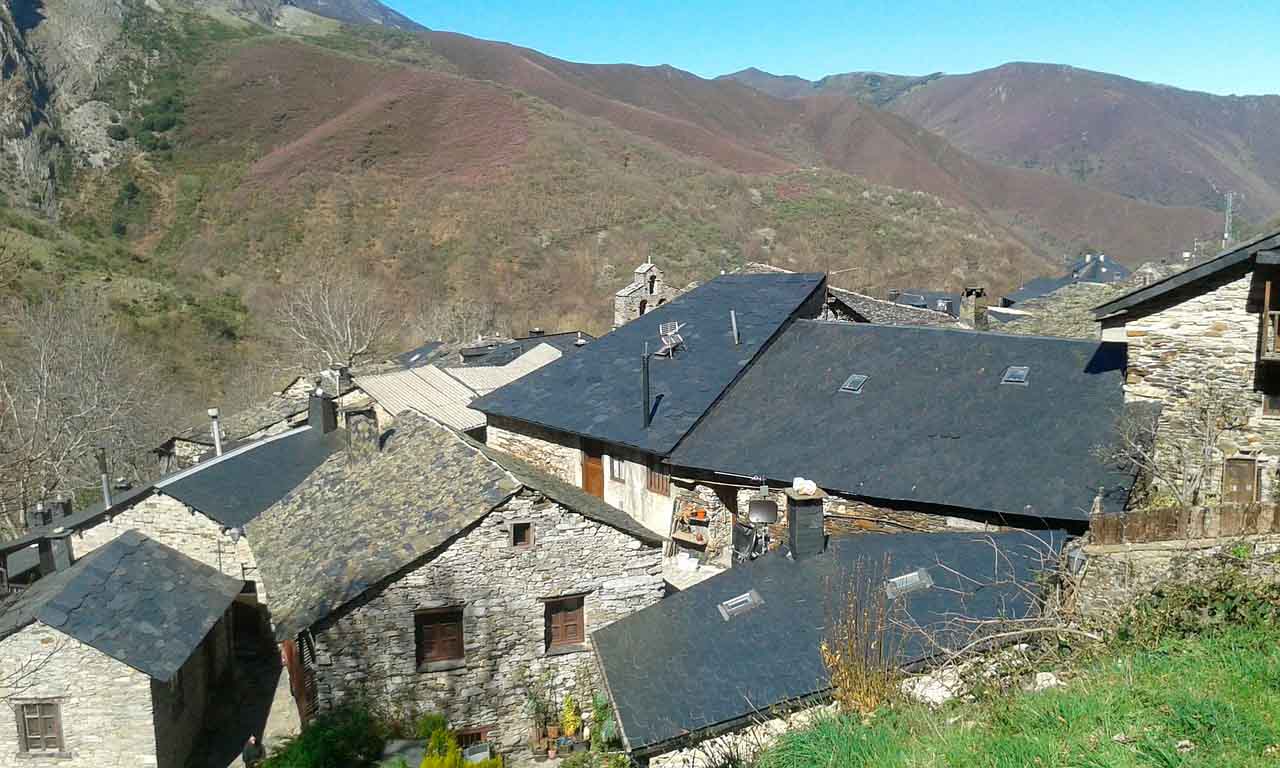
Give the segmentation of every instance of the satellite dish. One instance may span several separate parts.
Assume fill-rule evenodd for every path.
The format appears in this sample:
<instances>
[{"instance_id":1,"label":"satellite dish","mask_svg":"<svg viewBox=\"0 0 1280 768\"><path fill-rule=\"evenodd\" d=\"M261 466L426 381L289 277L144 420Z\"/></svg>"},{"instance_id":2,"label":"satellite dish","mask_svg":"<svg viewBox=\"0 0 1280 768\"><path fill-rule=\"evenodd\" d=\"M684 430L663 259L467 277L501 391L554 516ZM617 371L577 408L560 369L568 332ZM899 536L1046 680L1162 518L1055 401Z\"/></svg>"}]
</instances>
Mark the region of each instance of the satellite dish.
<instances>
[{"instance_id":1,"label":"satellite dish","mask_svg":"<svg viewBox=\"0 0 1280 768\"><path fill-rule=\"evenodd\" d=\"M778 507L777 502L769 499L753 499L749 501L748 516L749 522L771 524L778 522Z\"/></svg>"}]
</instances>

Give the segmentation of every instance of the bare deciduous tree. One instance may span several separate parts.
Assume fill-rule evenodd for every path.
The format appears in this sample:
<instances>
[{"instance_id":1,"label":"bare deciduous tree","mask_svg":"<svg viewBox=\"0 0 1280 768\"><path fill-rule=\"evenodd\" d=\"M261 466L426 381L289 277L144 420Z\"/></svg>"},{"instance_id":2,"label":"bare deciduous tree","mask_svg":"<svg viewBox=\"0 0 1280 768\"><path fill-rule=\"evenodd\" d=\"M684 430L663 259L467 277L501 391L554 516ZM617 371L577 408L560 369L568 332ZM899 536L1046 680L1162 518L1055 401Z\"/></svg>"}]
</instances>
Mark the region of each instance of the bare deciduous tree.
<instances>
[{"instance_id":1,"label":"bare deciduous tree","mask_svg":"<svg viewBox=\"0 0 1280 768\"><path fill-rule=\"evenodd\" d=\"M415 323L420 333L427 339L444 341L450 343L467 342L483 336L510 334L510 324L494 304L483 301L456 300L447 302L429 302L420 308Z\"/></svg>"},{"instance_id":2,"label":"bare deciduous tree","mask_svg":"<svg viewBox=\"0 0 1280 768\"><path fill-rule=\"evenodd\" d=\"M1248 424L1248 406L1239 395L1212 383L1208 383L1188 393L1185 398L1166 406L1168 419L1157 420L1155 407L1129 407L1120 419L1113 442L1096 447L1095 453L1100 459L1136 476L1147 491L1166 496L1180 508L1189 508L1202 503L1218 452L1220 440L1227 433ZM1166 436L1157 442L1158 421L1165 421Z\"/></svg>"},{"instance_id":3,"label":"bare deciduous tree","mask_svg":"<svg viewBox=\"0 0 1280 768\"><path fill-rule=\"evenodd\" d=\"M22 528L25 511L55 492L73 493L98 486L97 450L105 451L111 473L137 480L152 471L145 458L159 430L153 418L159 394L151 365L129 343L103 302L86 294L67 294L34 302L11 304L13 336L0 357L0 529L10 536Z\"/></svg>"},{"instance_id":4,"label":"bare deciduous tree","mask_svg":"<svg viewBox=\"0 0 1280 768\"><path fill-rule=\"evenodd\" d=\"M300 345L307 356L329 368L350 366L374 354L392 332L396 315L391 306L368 279L349 270L337 268L320 268L315 280L292 289L285 298L278 311L278 318L289 338Z\"/></svg>"}]
</instances>

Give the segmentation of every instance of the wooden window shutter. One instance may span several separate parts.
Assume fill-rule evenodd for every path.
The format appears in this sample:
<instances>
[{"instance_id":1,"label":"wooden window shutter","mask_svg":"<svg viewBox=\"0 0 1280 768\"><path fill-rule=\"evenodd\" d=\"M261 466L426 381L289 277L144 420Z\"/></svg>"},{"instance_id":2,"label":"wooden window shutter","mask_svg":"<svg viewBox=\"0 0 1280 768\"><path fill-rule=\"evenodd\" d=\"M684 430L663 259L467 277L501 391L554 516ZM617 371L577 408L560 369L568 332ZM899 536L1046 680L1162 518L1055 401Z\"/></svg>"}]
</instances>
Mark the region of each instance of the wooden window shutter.
<instances>
[{"instance_id":1,"label":"wooden window shutter","mask_svg":"<svg viewBox=\"0 0 1280 768\"><path fill-rule=\"evenodd\" d=\"M1226 503L1248 505L1257 500L1257 493L1258 463L1252 458L1233 458L1226 461L1223 482L1223 499Z\"/></svg>"},{"instance_id":2,"label":"wooden window shutter","mask_svg":"<svg viewBox=\"0 0 1280 768\"><path fill-rule=\"evenodd\" d=\"M585 630L583 613L584 597L579 596L548 601L546 608L546 633L548 649L558 646L581 644L585 641Z\"/></svg>"},{"instance_id":3,"label":"wooden window shutter","mask_svg":"<svg viewBox=\"0 0 1280 768\"><path fill-rule=\"evenodd\" d=\"M419 613L415 616L415 633L417 637L417 662L420 667L423 663L464 659L465 649L463 627L463 613L461 609L449 609L441 611L430 611Z\"/></svg>"}]
</instances>

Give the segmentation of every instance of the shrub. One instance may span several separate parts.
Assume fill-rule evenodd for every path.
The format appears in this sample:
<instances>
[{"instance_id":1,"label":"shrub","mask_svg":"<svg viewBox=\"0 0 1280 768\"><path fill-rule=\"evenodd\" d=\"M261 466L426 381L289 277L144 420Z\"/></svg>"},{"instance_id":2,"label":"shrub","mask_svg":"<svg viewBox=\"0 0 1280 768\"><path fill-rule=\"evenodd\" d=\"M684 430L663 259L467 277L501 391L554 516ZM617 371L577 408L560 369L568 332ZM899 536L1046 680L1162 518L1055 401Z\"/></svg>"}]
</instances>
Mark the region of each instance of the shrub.
<instances>
[{"instance_id":1,"label":"shrub","mask_svg":"<svg viewBox=\"0 0 1280 768\"><path fill-rule=\"evenodd\" d=\"M572 736L578 732L582 725L582 720L576 700L572 694L567 694L564 700L561 715L561 725L566 736Z\"/></svg>"},{"instance_id":2,"label":"shrub","mask_svg":"<svg viewBox=\"0 0 1280 768\"><path fill-rule=\"evenodd\" d=\"M428 712L421 715L417 720L415 724L415 734L417 738L428 742L437 732L448 731L448 722L446 717L442 714Z\"/></svg>"},{"instance_id":3,"label":"shrub","mask_svg":"<svg viewBox=\"0 0 1280 768\"><path fill-rule=\"evenodd\" d=\"M834 699L845 712L869 714L890 701L898 692L900 635L892 631L898 604L890 600L882 587L890 568L887 559L878 570L859 564L849 578L833 579L827 590L832 603L824 638L819 649L830 678Z\"/></svg>"},{"instance_id":4,"label":"shrub","mask_svg":"<svg viewBox=\"0 0 1280 768\"><path fill-rule=\"evenodd\" d=\"M1152 645L1168 637L1188 637L1221 630L1234 626L1256 629L1273 628L1280 620L1280 584L1250 581L1238 567L1223 565L1203 579L1188 583L1163 585L1136 602L1121 624L1117 635L1120 640Z\"/></svg>"},{"instance_id":5,"label":"shrub","mask_svg":"<svg viewBox=\"0 0 1280 768\"><path fill-rule=\"evenodd\" d=\"M431 733L426 744L426 753L428 756L441 757L447 757L453 752L460 752L456 737L450 732L444 729L440 729Z\"/></svg>"},{"instance_id":6,"label":"shrub","mask_svg":"<svg viewBox=\"0 0 1280 768\"><path fill-rule=\"evenodd\" d=\"M380 757L386 741L385 729L364 705L349 705L320 715L298 736L288 740L264 761L263 768L361 768L372 765Z\"/></svg>"},{"instance_id":7,"label":"shrub","mask_svg":"<svg viewBox=\"0 0 1280 768\"><path fill-rule=\"evenodd\" d=\"M126 126L119 124L112 124L107 127L106 132L109 138L116 141L126 141L129 137L129 132Z\"/></svg>"}]
</instances>

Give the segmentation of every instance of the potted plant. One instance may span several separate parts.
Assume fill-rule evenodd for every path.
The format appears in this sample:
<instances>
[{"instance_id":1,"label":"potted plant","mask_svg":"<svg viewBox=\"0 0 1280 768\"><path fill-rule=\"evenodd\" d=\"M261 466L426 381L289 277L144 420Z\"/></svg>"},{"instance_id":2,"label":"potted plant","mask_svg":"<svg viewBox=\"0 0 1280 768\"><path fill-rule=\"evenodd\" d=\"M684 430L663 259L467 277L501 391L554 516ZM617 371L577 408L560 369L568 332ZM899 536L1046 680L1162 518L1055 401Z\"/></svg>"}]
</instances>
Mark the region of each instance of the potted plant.
<instances>
[{"instance_id":1,"label":"potted plant","mask_svg":"<svg viewBox=\"0 0 1280 768\"><path fill-rule=\"evenodd\" d=\"M563 733L565 737L574 738L578 733L582 725L582 720L576 700L573 694L567 694L564 700L562 709L560 715L560 723L563 728Z\"/></svg>"}]
</instances>

